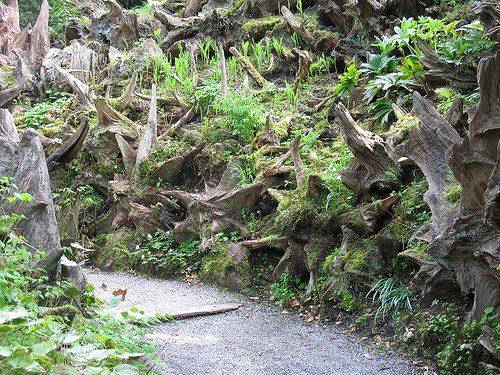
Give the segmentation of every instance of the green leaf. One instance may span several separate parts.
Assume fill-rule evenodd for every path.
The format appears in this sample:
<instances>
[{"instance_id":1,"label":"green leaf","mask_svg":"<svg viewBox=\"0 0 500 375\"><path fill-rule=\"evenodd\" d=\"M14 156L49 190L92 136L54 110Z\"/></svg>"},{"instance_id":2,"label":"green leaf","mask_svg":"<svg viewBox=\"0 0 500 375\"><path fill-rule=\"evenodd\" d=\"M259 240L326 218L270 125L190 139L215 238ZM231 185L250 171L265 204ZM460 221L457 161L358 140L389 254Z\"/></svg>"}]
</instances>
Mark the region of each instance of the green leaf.
<instances>
[{"instance_id":1,"label":"green leaf","mask_svg":"<svg viewBox=\"0 0 500 375\"><path fill-rule=\"evenodd\" d=\"M11 356L12 355L12 351L10 347L4 346L0 346L0 357L6 358Z\"/></svg>"},{"instance_id":2,"label":"green leaf","mask_svg":"<svg viewBox=\"0 0 500 375\"><path fill-rule=\"evenodd\" d=\"M122 364L115 367L114 368L112 373L114 374L121 375L138 375L139 373L139 371L134 366L127 364Z\"/></svg>"},{"instance_id":3,"label":"green leaf","mask_svg":"<svg viewBox=\"0 0 500 375\"><path fill-rule=\"evenodd\" d=\"M13 311L0 311L0 324L3 324L14 321L18 319L24 319L28 317L28 313L27 310L21 307Z\"/></svg>"},{"instance_id":4,"label":"green leaf","mask_svg":"<svg viewBox=\"0 0 500 375\"><path fill-rule=\"evenodd\" d=\"M51 351L57 347L53 341L45 341L47 342L43 342L32 345L31 350L35 353L41 355L46 355Z\"/></svg>"},{"instance_id":5,"label":"green leaf","mask_svg":"<svg viewBox=\"0 0 500 375\"><path fill-rule=\"evenodd\" d=\"M56 375L78 375L79 373L76 369L70 366L67 366L60 365L52 367L50 373Z\"/></svg>"}]
</instances>

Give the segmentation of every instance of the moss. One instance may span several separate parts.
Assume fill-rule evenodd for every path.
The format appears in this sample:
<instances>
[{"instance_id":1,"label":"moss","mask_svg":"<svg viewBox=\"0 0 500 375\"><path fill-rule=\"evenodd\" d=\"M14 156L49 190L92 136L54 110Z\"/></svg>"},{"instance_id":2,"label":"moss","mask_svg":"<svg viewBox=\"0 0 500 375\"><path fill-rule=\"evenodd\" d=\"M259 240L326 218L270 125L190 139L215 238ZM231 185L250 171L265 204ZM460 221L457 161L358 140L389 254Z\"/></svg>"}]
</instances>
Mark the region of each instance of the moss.
<instances>
[{"instance_id":1,"label":"moss","mask_svg":"<svg viewBox=\"0 0 500 375\"><path fill-rule=\"evenodd\" d=\"M457 203L460 201L462 190L462 188L460 184L456 183L448 187L444 193L444 196L447 201L453 204Z\"/></svg>"},{"instance_id":2,"label":"moss","mask_svg":"<svg viewBox=\"0 0 500 375\"><path fill-rule=\"evenodd\" d=\"M367 253L362 249L355 249L348 252L342 256L343 259L349 267L357 271L363 272L368 270L368 260Z\"/></svg>"},{"instance_id":3,"label":"moss","mask_svg":"<svg viewBox=\"0 0 500 375\"><path fill-rule=\"evenodd\" d=\"M278 16L271 16L267 17L254 19L249 20L243 24L243 31L251 36L255 35L264 36L266 32L272 30L276 25L283 24L283 26L285 22L282 17Z\"/></svg>"},{"instance_id":4,"label":"moss","mask_svg":"<svg viewBox=\"0 0 500 375\"><path fill-rule=\"evenodd\" d=\"M228 241L215 240L215 243L210 251L203 259L201 264L200 273L201 278L212 283L226 287L233 290L242 290L250 286L251 282L250 277L250 264L247 258L238 262L233 255L228 251L233 244Z\"/></svg>"},{"instance_id":5,"label":"moss","mask_svg":"<svg viewBox=\"0 0 500 375\"><path fill-rule=\"evenodd\" d=\"M99 265L106 268L111 268L115 270L123 270L132 269L134 262L134 257L130 250L133 245L135 237L134 231L131 228L121 227L117 231L98 235L96 239L97 250L94 256L94 262Z\"/></svg>"}]
</instances>

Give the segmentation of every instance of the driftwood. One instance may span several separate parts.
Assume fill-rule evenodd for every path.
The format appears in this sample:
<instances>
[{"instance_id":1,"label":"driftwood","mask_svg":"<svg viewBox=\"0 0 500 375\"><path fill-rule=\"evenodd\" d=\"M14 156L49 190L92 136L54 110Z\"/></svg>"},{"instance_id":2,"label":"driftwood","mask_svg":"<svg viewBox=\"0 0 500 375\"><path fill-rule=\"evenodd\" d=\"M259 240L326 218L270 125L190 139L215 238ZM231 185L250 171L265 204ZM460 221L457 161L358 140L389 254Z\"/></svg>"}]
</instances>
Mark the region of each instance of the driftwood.
<instances>
[{"instance_id":1,"label":"driftwood","mask_svg":"<svg viewBox=\"0 0 500 375\"><path fill-rule=\"evenodd\" d=\"M0 91L0 108L1 108L7 105L20 94L21 91L25 86L28 80L29 73L23 60L19 54L18 57L18 65L16 69L13 74L16 78L16 82L11 87L4 90Z\"/></svg>"},{"instance_id":2,"label":"driftwood","mask_svg":"<svg viewBox=\"0 0 500 375\"><path fill-rule=\"evenodd\" d=\"M342 182L349 188L354 191L355 195L363 201L369 201L373 196L378 197L382 197L386 196L398 188L401 180L402 171L397 161L398 159L392 147L376 134L364 130L357 126L355 122L343 104L339 103L337 107L336 115L340 124L341 131L348 147L353 152L355 159L347 171L341 171Z\"/></svg>"},{"instance_id":3,"label":"driftwood","mask_svg":"<svg viewBox=\"0 0 500 375\"><path fill-rule=\"evenodd\" d=\"M186 3L184 13L184 17L190 17L195 15L200 11L201 7L201 0L187 0Z\"/></svg>"},{"instance_id":4,"label":"driftwood","mask_svg":"<svg viewBox=\"0 0 500 375\"><path fill-rule=\"evenodd\" d=\"M157 111L156 90L156 86L154 83L152 86L151 102L147 125L139 143L135 164L135 168L136 176L138 176L138 170L141 163L149 156L150 150L156 146L157 140Z\"/></svg>"},{"instance_id":5,"label":"driftwood","mask_svg":"<svg viewBox=\"0 0 500 375\"><path fill-rule=\"evenodd\" d=\"M90 110L94 110L96 109L93 103L95 96L93 92L89 86L81 81L73 75L67 70L60 67L57 64L53 63L54 68L64 79L70 86L76 95L79 101L83 108Z\"/></svg>"},{"instance_id":6,"label":"driftwood","mask_svg":"<svg viewBox=\"0 0 500 375\"><path fill-rule=\"evenodd\" d=\"M196 147L192 150L185 154L176 156L166 161L160 165L157 169L153 171L152 176L157 179L162 179L163 181L167 181L172 184L176 184L185 165L190 162L204 149L206 145L205 143L202 143Z\"/></svg>"},{"instance_id":7,"label":"driftwood","mask_svg":"<svg viewBox=\"0 0 500 375\"><path fill-rule=\"evenodd\" d=\"M413 97L414 109L419 120L419 125L411 129L408 145L409 157L417 164L424 174L429 186L424 198L431 210L432 217L418 237L429 242L438 235L451 224L457 212L456 207L451 203L447 201L444 195L451 185L450 177L451 171L446 163L446 152L455 144L460 143L461 139L456 131L439 113L432 105L417 92L414 92Z\"/></svg>"},{"instance_id":8,"label":"driftwood","mask_svg":"<svg viewBox=\"0 0 500 375\"><path fill-rule=\"evenodd\" d=\"M167 314L170 317L175 320L180 320L187 319L204 316L226 313L227 312L238 310L242 305L241 303L229 303L227 304L217 305L213 305L198 307L193 308L188 310Z\"/></svg>"},{"instance_id":9,"label":"driftwood","mask_svg":"<svg viewBox=\"0 0 500 375\"><path fill-rule=\"evenodd\" d=\"M281 14L293 31L302 36L307 45L312 49L315 50L316 43L317 41L311 32L306 28L304 26L301 20L296 16L284 5L281 8Z\"/></svg>"},{"instance_id":10,"label":"driftwood","mask_svg":"<svg viewBox=\"0 0 500 375\"><path fill-rule=\"evenodd\" d=\"M468 134L460 144L454 144L449 152L448 163L462 189L459 214L452 224L429 244L428 252L441 266L453 271L463 294L468 295L473 294L474 302L471 312L471 319L480 319L485 308L491 306L496 313L500 313L500 270L496 267L500 262L500 212L498 203L500 196L500 163L499 158L500 126L500 94L496 79L500 74L500 51L496 55L482 60L479 65L478 76L481 98L476 112L470 121Z\"/></svg>"},{"instance_id":11,"label":"driftwood","mask_svg":"<svg viewBox=\"0 0 500 375\"><path fill-rule=\"evenodd\" d=\"M222 42L218 41L218 48L220 56L220 62L221 82L221 95L226 95L228 90L227 83L227 78L226 61L225 54Z\"/></svg>"},{"instance_id":12,"label":"driftwood","mask_svg":"<svg viewBox=\"0 0 500 375\"><path fill-rule=\"evenodd\" d=\"M49 170L51 170L58 166L69 163L77 157L81 150L84 142L89 131L89 127L88 120L85 116L80 119L80 125L74 134L59 148L52 153L47 159L47 163L49 167Z\"/></svg>"},{"instance_id":13,"label":"driftwood","mask_svg":"<svg viewBox=\"0 0 500 375\"><path fill-rule=\"evenodd\" d=\"M44 0L41 5L40 12L32 31L30 37L29 53L30 65L37 72L38 72L44 57L50 48L49 27L49 7L48 0Z\"/></svg>"}]
</instances>

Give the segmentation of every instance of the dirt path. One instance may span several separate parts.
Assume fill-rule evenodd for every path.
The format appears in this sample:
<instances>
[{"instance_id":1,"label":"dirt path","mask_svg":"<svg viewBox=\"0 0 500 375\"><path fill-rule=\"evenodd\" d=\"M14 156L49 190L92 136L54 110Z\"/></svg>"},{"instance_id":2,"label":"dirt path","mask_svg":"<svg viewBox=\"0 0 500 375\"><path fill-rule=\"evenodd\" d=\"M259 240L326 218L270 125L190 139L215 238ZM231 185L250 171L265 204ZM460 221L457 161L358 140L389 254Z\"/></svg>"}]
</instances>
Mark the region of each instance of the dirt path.
<instances>
[{"instance_id":1,"label":"dirt path","mask_svg":"<svg viewBox=\"0 0 500 375\"><path fill-rule=\"evenodd\" d=\"M240 301L244 304L239 310L224 314L167 323L155 327L150 339L159 344L158 353L165 362L168 375L223 375L227 374L236 375L250 374L255 375L367 375L376 374L407 375L422 374L422 371L396 355L378 351L360 342L358 336L343 334L339 328L333 326L325 328L308 324L294 316L285 315L276 307L240 299L232 295L204 285L189 285L178 281L154 279L123 274L87 272L88 281L95 285L97 294L106 301L112 297L112 291L120 288L127 289L126 300L116 308L125 309L135 306L149 313L162 312L172 313L200 306ZM100 288L103 283L107 285L106 292Z\"/></svg>"}]
</instances>

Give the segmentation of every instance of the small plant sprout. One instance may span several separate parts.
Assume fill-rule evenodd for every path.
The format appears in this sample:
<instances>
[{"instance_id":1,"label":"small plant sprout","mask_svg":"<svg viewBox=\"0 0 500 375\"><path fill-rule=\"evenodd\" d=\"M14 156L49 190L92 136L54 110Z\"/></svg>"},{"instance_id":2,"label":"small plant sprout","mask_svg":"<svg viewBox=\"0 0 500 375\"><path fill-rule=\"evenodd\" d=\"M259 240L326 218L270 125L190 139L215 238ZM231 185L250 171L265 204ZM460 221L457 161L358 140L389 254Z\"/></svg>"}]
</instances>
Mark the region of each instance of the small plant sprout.
<instances>
[{"instance_id":1,"label":"small plant sprout","mask_svg":"<svg viewBox=\"0 0 500 375\"><path fill-rule=\"evenodd\" d=\"M298 90L295 90L295 88L293 84L289 84L288 82L285 82L285 92L287 99L292 106L294 107L298 107L299 98L298 97Z\"/></svg>"},{"instance_id":2,"label":"small plant sprout","mask_svg":"<svg viewBox=\"0 0 500 375\"><path fill-rule=\"evenodd\" d=\"M283 38L277 39L273 37L272 42L273 47L277 55L279 56L283 54L283 49L284 51L283 44Z\"/></svg>"},{"instance_id":3,"label":"small plant sprout","mask_svg":"<svg viewBox=\"0 0 500 375\"><path fill-rule=\"evenodd\" d=\"M212 39L208 38L203 40L198 40L197 44L200 50L200 52L202 56L203 63L208 64L208 63L210 59L210 52L212 44Z\"/></svg>"},{"instance_id":4,"label":"small plant sprout","mask_svg":"<svg viewBox=\"0 0 500 375\"><path fill-rule=\"evenodd\" d=\"M248 52L249 54L250 41L246 40L241 43L241 47L242 53L245 57L249 57Z\"/></svg>"}]
</instances>

